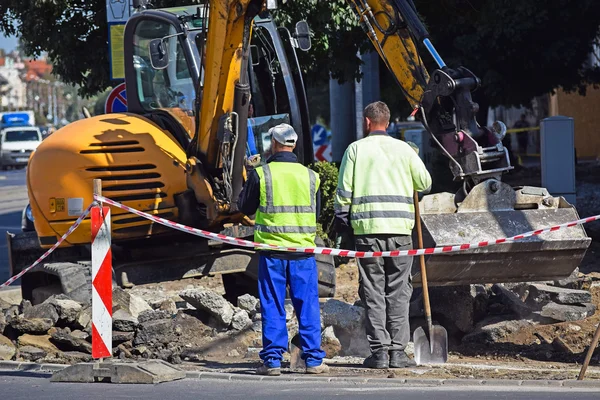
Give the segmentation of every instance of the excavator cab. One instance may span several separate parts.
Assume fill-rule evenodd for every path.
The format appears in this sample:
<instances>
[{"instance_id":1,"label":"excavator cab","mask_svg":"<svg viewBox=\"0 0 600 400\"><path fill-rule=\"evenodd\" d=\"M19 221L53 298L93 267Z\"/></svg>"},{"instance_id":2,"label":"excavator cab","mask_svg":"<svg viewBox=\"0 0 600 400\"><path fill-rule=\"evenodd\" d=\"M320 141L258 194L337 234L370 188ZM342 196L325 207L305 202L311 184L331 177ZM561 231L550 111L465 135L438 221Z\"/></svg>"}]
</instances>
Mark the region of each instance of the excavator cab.
<instances>
[{"instance_id":1,"label":"excavator cab","mask_svg":"<svg viewBox=\"0 0 600 400\"><path fill-rule=\"evenodd\" d=\"M133 16L127 25L125 53L128 111L136 114L147 115L168 113L179 120L186 128L186 136L177 139L183 147L187 147L195 134L194 127L197 111L195 103L198 89L201 102L207 61L206 44L209 27L207 5L146 10ZM271 126L260 123L267 118L292 124L302 139L295 152L304 163L312 162L312 143L309 131L308 111L302 78L295 51L299 48L310 49L310 42L300 45L285 27L277 27L268 14L262 14L254 18L250 57L246 72L249 76L254 118L262 118L258 124L262 129L254 134L264 150L262 133ZM299 28L304 27L305 22L301 21Z\"/></svg>"}]
</instances>

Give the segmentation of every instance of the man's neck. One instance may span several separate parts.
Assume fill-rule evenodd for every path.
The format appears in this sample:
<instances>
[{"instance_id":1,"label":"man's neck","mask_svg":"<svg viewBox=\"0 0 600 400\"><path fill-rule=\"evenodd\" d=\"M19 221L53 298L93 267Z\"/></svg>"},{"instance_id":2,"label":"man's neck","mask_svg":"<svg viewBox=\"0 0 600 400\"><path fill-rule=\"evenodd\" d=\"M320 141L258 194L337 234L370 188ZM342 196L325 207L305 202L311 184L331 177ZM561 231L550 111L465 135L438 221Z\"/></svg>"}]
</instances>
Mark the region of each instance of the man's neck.
<instances>
[{"instance_id":1,"label":"man's neck","mask_svg":"<svg viewBox=\"0 0 600 400\"><path fill-rule=\"evenodd\" d=\"M378 134L387 134L386 130L384 128L380 128L378 129L372 129L369 131L367 136L369 136L373 134L377 135Z\"/></svg>"}]
</instances>

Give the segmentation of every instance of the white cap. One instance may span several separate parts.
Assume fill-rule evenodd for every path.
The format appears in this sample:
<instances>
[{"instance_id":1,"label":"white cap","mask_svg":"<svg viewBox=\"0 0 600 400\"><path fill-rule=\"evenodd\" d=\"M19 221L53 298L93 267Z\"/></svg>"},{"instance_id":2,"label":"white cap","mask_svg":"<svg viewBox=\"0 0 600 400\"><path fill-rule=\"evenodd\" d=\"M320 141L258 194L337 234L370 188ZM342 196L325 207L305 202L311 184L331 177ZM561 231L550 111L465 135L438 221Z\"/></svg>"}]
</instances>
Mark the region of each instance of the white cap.
<instances>
[{"instance_id":1,"label":"white cap","mask_svg":"<svg viewBox=\"0 0 600 400\"><path fill-rule=\"evenodd\" d=\"M287 124L283 123L269 129L268 134L272 135L273 139L279 143L285 146L289 146L291 147L295 145L298 139L298 135L294 130L292 126Z\"/></svg>"}]
</instances>

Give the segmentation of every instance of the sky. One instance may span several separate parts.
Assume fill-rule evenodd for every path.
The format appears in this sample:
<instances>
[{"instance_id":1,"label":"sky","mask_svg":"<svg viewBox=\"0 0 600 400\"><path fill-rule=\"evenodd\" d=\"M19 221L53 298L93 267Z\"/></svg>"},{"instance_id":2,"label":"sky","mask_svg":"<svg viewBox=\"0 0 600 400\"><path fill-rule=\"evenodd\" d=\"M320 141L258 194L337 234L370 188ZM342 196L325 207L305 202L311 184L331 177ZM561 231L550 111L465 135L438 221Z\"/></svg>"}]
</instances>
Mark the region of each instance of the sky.
<instances>
[{"instance_id":1,"label":"sky","mask_svg":"<svg viewBox=\"0 0 600 400\"><path fill-rule=\"evenodd\" d=\"M16 37L5 37L2 35L0 35L0 48L2 48L8 52L13 51L16 47L18 42Z\"/></svg>"}]
</instances>

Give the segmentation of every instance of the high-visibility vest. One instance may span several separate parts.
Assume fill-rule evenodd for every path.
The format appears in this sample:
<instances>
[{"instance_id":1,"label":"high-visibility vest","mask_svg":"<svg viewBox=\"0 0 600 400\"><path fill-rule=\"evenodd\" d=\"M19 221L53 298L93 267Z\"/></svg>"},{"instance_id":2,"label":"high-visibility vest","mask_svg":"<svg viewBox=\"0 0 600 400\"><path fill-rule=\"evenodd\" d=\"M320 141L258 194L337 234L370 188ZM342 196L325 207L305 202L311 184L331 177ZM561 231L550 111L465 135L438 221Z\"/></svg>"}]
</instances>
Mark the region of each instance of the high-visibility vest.
<instances>
[{"instance_id":1,"label":"high-visibility vest","mask_svg":"<svg viewBox=\"0 0 600 400\"><path fill-rule=\"evenodd\" d=\"M342 161L335 201L336 210L349 213L351 225L355 235L387 234L410 235L414 225L414 217L413 190L422 191L431 186L431 177L422 161L413 149L406 143L384 134L375 134L354 142L347 148Z\"/></svg>"},{"instance_id":2,"label":"high-visibility vest","mask_svg":"<svg viewBox=\"0 0 600 400\"><path fill-rule=\"evenodd\" d=\"M320 184L320 180L318 174L298 163L284 162L272 162L255 169L260 179L260 197L259 208L255 216L254 239L257 242L289 247L314 247L316 234L316 194Z\"/></svg>"}]
</instances>

